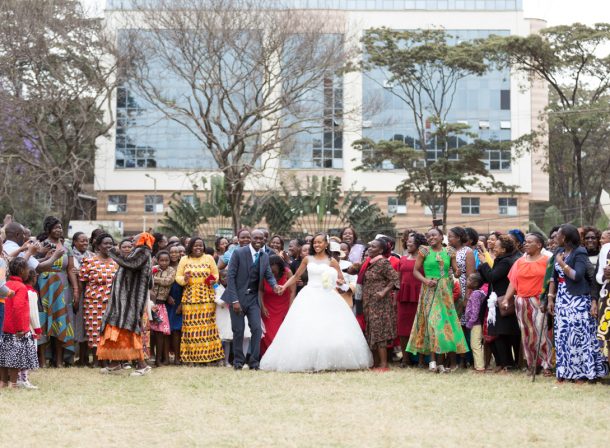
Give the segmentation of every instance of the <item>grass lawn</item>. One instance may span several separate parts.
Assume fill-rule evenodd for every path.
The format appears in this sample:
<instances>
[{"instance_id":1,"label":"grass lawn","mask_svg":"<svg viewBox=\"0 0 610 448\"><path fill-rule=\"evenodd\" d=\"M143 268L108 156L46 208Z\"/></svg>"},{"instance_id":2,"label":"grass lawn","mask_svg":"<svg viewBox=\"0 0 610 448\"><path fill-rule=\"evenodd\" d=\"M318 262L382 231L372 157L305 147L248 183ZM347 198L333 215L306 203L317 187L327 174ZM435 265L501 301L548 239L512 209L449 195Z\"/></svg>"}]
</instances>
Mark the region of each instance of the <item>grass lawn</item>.
<instances>
[{"instance_id":1,"label":"grass lawn","mask_svg":"<svg viewBox=\"0 0 610 448\"><path fill-rule=\"evenodd\" d=\"M395 369L387 373L363 372L308 374L284 374L249 371L236 372L227 368L163 367L146 377L104 376L91 369L43 369L30 374L30 380L41 388L37 391L0 390L0 447L61 446L115 447L130 446L211 446L215 447L354 446L504 447L533 446L607 446L610 417L610 388L606 385L556 385L553 379L538 378L535 384L522 373L501 375L458 372L447 375L436 375L414 369Z\"/></svg>"}]
</instances>

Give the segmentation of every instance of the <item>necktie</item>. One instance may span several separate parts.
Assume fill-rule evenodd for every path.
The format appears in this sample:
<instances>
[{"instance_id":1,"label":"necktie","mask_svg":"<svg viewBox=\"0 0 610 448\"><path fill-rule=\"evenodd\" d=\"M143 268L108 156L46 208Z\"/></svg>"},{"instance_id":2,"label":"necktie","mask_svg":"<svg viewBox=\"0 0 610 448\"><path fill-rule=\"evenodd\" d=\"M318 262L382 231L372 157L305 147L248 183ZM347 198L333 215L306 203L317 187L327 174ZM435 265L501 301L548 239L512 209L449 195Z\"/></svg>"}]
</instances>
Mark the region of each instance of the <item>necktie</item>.
<instances>
[{"instance_id":1,"label":"necktie","mask_svg":"<svg viewBox=\"0 0 610 448\"><path fill-rule=\"evenodd\" d=\"M255 254L253 263L256 264L258 262L260 254L260 252L256 252Z\"/></svg>"}]
</instances>

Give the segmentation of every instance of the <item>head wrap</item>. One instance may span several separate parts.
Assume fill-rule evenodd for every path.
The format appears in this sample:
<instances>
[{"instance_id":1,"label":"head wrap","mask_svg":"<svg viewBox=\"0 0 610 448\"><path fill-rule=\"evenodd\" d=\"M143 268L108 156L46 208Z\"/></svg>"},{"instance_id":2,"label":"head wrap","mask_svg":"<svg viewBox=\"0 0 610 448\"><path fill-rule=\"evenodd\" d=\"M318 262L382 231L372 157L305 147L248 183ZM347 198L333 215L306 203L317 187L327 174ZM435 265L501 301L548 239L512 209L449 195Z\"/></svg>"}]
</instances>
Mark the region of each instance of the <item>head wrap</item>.
<instances>
[{"instance_id":1,"label":"head wrap","mask_svg":"<svg viewBox=\"0 0 610 448\"><path fill-rule=\"evenodd\" d=\"M523 232L521 230L517 229L511 229L513 230L509 230L508 233L515 237L518 240L519 244L523 244L525 240L525 236Z\"/></svg>"},{"instance_id":2,"label":"head wrap","mask_svg":"<svg viewBox=\"0 0 610 448\"><path fill-rule=\"evenodd\" d=\"M137 247L145 245L148 246L151 251L154 244L155 240L155 239L152 234L151 234L147 232L143 232L139 237L135 244L136 248Z\"/></svg>"}]
</instances>

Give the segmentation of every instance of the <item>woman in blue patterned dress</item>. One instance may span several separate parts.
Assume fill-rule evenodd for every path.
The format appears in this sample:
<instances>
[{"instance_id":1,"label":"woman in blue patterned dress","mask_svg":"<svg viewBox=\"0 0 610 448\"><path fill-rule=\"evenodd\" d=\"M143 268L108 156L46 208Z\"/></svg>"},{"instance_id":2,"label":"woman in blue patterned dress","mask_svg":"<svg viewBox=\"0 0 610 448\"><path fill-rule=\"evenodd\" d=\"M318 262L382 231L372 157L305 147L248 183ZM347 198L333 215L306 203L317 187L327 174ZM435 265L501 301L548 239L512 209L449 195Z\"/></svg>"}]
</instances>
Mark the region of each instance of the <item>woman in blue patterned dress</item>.
<instances>
[{"instance_id":1,"label":"woman in blue patterned dress","mask_svg":"<svg viewBox=\"0 0 610 448\"><path fill-rule=\"evenodd\" d=\"M62 249L66 252L57 260L48 271L40 272L38 283L39 294L42 305L42 310L40 314L41 328L44 335L54 347L54 351L47 350L52 362L57 367L63 367L64 361L70 361L74 354L75 349L74 332L72 323L73 319L72 301L73 291L78 298L79 294L79 286L75 275L72 250L62 244L63 231L62 224L57 218L50 216L45 218L43 225L44 231L43 245L53 250Z\"/></svg>"},{"instance_id":2,"label":"woman in blue patterned dress","mask_svg":"<svg viewBox=\"0 0 610 448\"><path fill-rule=\"evenodd\" d=\"M588 259L587 252L580 244L580 236L576 227L567 224L560 227L556 239L560 248L555 257L554 273L549 289L548 311L555 316L554 329L556 352L556 375L559 383L568 380L579 383L595 380L606 375L608 371L607 363L602 356L599 342L596 338L596 325L597 303L591 299L589 282L586 276Z\"/></svg>"}]
</instances>

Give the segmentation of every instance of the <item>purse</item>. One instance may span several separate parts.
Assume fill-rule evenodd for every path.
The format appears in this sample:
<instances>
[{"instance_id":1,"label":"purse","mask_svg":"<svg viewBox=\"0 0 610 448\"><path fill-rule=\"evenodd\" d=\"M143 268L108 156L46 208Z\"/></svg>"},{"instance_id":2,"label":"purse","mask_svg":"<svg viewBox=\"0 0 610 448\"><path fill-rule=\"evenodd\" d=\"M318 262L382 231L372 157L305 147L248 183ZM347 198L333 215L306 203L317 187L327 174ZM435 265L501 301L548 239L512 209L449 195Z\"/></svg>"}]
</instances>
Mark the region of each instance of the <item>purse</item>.
<instances>
[{"instance_id":1,"label":"purse","mask_svg":"<svg viewBox=\"0 0 610 448\"><path fill-rule=\"evenodd\" d=\"M499 309L500 315L504 317L516 314L515 313L515 304L514 297L508 297L504 295L498 297L497 304Z\"/></svg>"}]
</instances>

